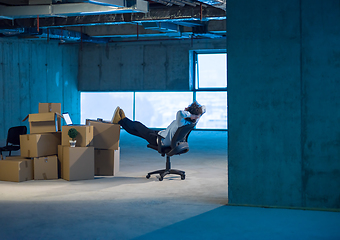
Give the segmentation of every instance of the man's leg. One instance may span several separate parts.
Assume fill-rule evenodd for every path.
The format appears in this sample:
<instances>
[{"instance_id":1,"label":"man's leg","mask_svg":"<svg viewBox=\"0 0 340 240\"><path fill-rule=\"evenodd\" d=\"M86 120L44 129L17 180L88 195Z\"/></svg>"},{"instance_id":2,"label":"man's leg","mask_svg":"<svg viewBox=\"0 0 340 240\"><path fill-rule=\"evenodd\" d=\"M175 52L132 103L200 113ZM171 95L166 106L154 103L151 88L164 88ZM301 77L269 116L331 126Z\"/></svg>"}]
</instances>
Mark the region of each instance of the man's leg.
<instances>
[{"instance_id":1,"label":"man's leg","mask_svg":"<svg viewBox=\"0 0 340 240\"><path fill-rule=\"evenodd\" d=\"M156 142L157 136L157 135L155 131L150 129L141 123L137 121L133 121L126 117L117 122L127 131L127 132L131 134L142 138L149 142L149 143L153 145L157 145L157 140Z\"/></svg>"}]
</instances>

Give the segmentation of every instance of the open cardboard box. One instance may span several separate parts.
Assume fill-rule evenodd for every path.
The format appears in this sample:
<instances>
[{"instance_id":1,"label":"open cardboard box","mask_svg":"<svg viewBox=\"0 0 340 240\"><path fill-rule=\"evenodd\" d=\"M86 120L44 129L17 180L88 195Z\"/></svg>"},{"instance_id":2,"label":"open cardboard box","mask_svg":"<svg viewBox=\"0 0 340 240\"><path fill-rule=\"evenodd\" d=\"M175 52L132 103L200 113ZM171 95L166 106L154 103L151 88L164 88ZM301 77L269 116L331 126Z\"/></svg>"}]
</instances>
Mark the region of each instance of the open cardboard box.
<instances>
[{"instance_id":1,"label":"open cardboard box","mask_svg":"<svg viewBox=\"0 0 340 240\"><path fill-rule=\"evenodd\" d=\"M26 121L28 119L29 122L30 134L39 133L54 132L61 131L61 118L63 118L64 117L60 114L56 112L50 112L48 113L44 113L30 114L25 117L22 121Z\"/></svg>"}]
</instances>

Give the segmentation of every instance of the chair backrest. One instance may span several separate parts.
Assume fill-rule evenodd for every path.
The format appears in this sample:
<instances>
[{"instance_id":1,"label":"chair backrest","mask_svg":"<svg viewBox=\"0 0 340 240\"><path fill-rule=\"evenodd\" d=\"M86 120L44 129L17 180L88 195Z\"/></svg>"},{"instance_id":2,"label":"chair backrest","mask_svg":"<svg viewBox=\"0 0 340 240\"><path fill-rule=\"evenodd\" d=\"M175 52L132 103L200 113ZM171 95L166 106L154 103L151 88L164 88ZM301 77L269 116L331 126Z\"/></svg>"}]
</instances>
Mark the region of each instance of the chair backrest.
<instances>
[{"instance_id":1,"label":"chair backrest","mask_svg":"<svg viewBox=\"0 0 340 240\"><path fill-rule=\"evenodd\" d=\"M171 149L170 151L166 153L168 156L176 155L185 153L189 151L189 146L187 142L190 132L192 131L196 124L188 124L190 125L185 125L181 127L178 128L175 134L172 139L171 144Z\"/></svg>"},{"instance_id":2,"label":"chair backrest","mask_svg":"<svg viewBox=\"0 0 340 240\"><path fill-rule=\"evenodd\" d=\"M20 145L20 135L23 135L27 133L27 127L25 126L17 126L15 127L11 127L8 131L7 139L6 143L7 147L9 145Z\"/></svg>"},{"instance_id":3,"label":"chair backrest","mask_svg":"<svg viewBox=\"0 0 340 240\"><path fill-rule=\"evenodd\" d=\"M183 142L187 142L188 137L191 131L192 131L196 124L187 124L189 125L185 125L178 128L172 139L171 144L171 148L175 148L179 143Z\"/></svg>"}]
</instances>

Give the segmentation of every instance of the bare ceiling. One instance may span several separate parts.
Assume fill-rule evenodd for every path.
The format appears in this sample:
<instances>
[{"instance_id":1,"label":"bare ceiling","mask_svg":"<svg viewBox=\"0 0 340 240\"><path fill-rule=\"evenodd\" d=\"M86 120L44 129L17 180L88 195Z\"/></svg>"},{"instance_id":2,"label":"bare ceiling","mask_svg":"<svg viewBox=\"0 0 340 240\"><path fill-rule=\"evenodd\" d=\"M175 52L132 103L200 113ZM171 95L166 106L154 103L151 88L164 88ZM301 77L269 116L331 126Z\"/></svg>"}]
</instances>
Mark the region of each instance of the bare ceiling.
<instances>
[{"instance_id":1,"label":"bare ceiling","mask_svg":"<svg viewBox=\"0 0 340 240\"><path fill-rule=\"evenodd\" d=\"M215 38L226 38L226 0L154 0L150 1L138 0L17 0L0 0L0 37L8 37L38 39L56 39L62 42L84 42L105 43L109 42L160 39Z\"/></svg>"}]
</instances>

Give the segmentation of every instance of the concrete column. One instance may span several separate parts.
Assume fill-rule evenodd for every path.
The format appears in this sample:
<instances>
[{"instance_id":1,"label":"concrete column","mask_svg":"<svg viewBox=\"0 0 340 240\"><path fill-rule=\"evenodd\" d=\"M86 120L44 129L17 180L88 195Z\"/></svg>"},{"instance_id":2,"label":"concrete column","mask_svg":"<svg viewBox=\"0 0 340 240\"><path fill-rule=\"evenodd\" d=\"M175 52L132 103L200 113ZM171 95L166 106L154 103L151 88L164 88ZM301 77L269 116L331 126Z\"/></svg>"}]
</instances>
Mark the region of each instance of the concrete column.
<instances>
[{"instance_id":1,"label":"concrete column","mask_svg":"<svg viewBox=\"0 0 340 240\"><path fill-rule=\"evenodd\" d=\"M227 12L228 91L229 142L229 203L236 204L329 208L340 208L340 180L339 176L340 166L339 156L340 144L340 128L336 123L339 118L339 81L340 71L338 58L340 43L335 40L340 38L338 23L340 18L338 1L300 1L290 0L268 1L264 0L254 1L232 0L228 2Z\"/></svg>"}]
</instances>

